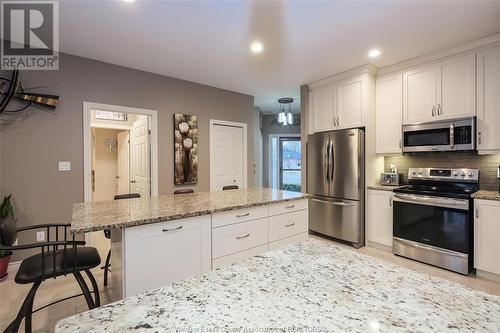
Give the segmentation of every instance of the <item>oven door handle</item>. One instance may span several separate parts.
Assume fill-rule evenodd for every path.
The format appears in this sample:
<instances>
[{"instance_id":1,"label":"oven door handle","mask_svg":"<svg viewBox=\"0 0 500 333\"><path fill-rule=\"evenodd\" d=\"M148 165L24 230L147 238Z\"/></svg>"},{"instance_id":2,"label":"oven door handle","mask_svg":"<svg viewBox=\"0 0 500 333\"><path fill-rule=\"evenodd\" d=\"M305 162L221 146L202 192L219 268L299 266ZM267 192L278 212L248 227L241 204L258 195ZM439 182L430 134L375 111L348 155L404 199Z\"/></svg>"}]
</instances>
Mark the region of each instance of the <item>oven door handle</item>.
<instances>
[{"instance_id":1,"label":"oven door handle","mask_svg":"<svg viewBox=\"0 0 500 333\"><path fill-rule=\"evenodd\" d=\"M435 197L415 195L401 194L394 194L394 198L393 201L407 203L424 205L440 207L457 209L462 210L469 210L469 204L468 200L464 199L444 199Z\"/></svg>"},{"instance_id":2,"label":"oven door handle","mask_svg":"<svg viewBox=\"0 0 500 333\"><path fill-rule=\"evenodd\" d=\"M455 149L454 134L455 125L453 124L450 125L449 137L450 143L450 147L451 149Z\"/></svg>"}]
</instances>

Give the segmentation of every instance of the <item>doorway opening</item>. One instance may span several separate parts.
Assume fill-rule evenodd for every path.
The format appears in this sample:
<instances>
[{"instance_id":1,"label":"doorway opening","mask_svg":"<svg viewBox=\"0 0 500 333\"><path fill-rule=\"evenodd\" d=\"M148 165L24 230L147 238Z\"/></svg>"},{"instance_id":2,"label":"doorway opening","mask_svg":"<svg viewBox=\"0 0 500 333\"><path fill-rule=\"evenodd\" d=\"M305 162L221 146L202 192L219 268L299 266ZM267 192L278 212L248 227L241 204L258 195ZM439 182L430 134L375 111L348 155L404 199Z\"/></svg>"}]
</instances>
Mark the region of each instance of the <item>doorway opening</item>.
<instances>
[{"instance_id":1,"label":"doorway opening","mask_svg":"<svg viewBox=\"0 0 500 333\"><path fill-rule=\"evenodd\" d=\"M272 188L284 190L300 192L301 190L301 141L299 135L270 135L269 144L270 144L269 155L270 166L269 171L269 183Z\"/></svg>"}]
</instances>

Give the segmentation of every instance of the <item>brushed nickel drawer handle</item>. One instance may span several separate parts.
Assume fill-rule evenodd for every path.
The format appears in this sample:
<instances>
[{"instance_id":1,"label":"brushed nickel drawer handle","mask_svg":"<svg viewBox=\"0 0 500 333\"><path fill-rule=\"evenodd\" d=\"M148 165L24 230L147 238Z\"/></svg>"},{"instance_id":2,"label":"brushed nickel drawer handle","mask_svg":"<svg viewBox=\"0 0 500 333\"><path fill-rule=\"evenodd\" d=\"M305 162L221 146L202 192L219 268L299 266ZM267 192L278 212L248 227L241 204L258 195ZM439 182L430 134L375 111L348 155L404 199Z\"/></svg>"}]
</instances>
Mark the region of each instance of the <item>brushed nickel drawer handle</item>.
<instances>
[{"instance_id":1,"label":"brushed nickel drawer handle","mask_svg":"<svg viewBox=\"0 0 500 333\"><path fill-rule=\"evenodd\" d=\"M245 217L250 215L250 213L245 213L247 214L236 215L237 218Z\"/></svg>"},{"instance_id":2,"label":"brushed nickel drawer handle","mask_svg":"<svg viewBox=\"0 0 500 333\"><path fill-rule=\"evenodd\" d=\"M177 227L178 228L166 229L162 229L162 232L167 232L172 231L179 230L183 228L182 224L181 226Z\"/></svg>"},{"instance_id":3,"label":"brushed nickel drawer handle","mask_svg":"<svg viewBox=\"0 0 500 333\"><path fill-rule=\"evenodd\" d=\"M285 227L291 227L295 225L295 223L290 223L292 224L285 224Z\"/></svg>"},{"instance_id":4,"label":"brushed nickel drawer handle","mask_svg":"<svg viewBox=\"0 0 500 333\"><path fill-rule=\"evenodd\" d=\"M288 206L284 207L287 209L295 208L295 205L290 205Z\"/></svg>"},{"instance_id":5,"label":"brushed nickel drawer handle","mask_svg":"<svg viewBox=\"0 0 500 333\"><path fill-rule=\"evenodd\" d=\"M248 238L250 235L251 234L247 234L243 236L238 236L235 238L239 240L240 239Z\"/></svg>"}]
</instances>

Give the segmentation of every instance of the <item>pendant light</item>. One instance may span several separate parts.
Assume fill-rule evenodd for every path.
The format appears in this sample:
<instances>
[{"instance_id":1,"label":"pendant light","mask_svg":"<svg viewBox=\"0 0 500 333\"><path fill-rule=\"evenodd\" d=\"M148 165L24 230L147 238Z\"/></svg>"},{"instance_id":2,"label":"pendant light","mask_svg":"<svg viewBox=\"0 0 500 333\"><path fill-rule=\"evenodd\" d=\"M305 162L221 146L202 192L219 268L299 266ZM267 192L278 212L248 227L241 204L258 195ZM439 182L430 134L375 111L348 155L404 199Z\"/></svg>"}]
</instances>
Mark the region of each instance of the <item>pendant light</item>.
<instances>
[{"instance_id":1,"label":"pendant light","mask_svg":"<svg viewBox=\"0 0 500 333\"><path fill-rule=\"evenodd\" d=\"M278 121L279 122L285 126L294 124L293 123L293 116L291 110L291 103L293 103L294 99L289 97L286 97L278 99L279 106ZM288 108L285 107L288 105Z\"/></svg>"}]
</instances>

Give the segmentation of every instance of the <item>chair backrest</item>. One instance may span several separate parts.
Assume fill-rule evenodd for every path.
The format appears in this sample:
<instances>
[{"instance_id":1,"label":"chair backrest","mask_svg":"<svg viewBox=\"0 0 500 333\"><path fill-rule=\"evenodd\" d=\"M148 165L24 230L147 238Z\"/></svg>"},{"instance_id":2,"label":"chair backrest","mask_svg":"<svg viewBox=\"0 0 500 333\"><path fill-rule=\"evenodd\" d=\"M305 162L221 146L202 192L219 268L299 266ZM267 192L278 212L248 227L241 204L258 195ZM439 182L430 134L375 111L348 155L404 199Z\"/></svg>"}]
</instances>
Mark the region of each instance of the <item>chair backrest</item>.
<instances>
[{"instance_id":1,"label":"chair backrest","mask_svg":"<svg viewBox=\"0 0 500 333\"><path fill-rule=\"evenodd\" d=\"M0 221L0 244L4 245L5 246L12 246L15 242L17 238L17 227L15 221L15 219L11 216L7 216Z\"/></svg>"},{"instance_id":2,"label":"chair backrest","mask_svg":"<svg viewBox=\"0 0 500 333\"><path fill-rule=\"evenodd\" d=\"M179 189L174 191L174 195L181 194L185 194L194 193L194 190L192 189Z\"/></svg>"},{"instance_id":3,"label":"chair backrest","mask_svg":"<svg viewBox=\"0 0 500 333\"><path fill-rule=\"evenodd\" d=\"M129 193L131 194L126 194L116 195L114 196L114 200L130 199L135 198L140 198L140 194L138 193Z\"/></svg>"},{"instance_id":4,"label":"chair backrest","mask_svg":"<svg viewBox=\"0 0 500 333\"><path fill-rule=\"evenodd\" d=\"M226 185L228 186L223 186L223 190L234 190L238 189L238 186L236 185Z\"/></svg>"}]
</instances>

